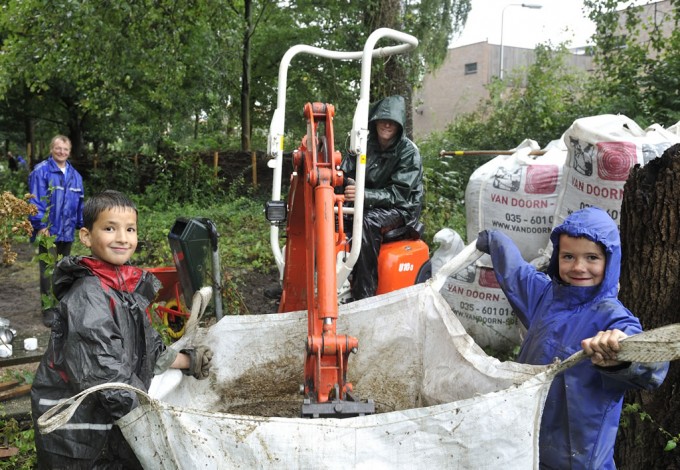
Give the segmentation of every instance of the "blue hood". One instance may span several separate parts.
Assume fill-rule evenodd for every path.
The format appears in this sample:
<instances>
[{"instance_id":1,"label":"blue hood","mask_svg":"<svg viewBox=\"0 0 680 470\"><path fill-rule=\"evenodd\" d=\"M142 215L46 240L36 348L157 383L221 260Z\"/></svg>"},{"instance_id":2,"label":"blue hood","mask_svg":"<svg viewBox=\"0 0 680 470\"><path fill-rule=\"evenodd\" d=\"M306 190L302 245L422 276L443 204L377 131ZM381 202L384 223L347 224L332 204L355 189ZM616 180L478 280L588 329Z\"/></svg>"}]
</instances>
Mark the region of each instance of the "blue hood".
<instances>
[{"instance_id":1,"label":"blue hood","mask_svg":"<svg viewBox=\"0 0 680 470\"><path fill-rule=\"evenodd\" d=\"M547 272L552 279L560 281L558 267L559 241L560 235L565 234L571 237L583 237L604 246L606 257L604 279L597 290L596 297L612 295L613 297L617 296L620 273L621 253L621 245L618 227L611 217L602 209L595 207L589 207L570 214L563 223L553 230L550 237L553 246L553 250Z\"/></svg>"}]
</instances>

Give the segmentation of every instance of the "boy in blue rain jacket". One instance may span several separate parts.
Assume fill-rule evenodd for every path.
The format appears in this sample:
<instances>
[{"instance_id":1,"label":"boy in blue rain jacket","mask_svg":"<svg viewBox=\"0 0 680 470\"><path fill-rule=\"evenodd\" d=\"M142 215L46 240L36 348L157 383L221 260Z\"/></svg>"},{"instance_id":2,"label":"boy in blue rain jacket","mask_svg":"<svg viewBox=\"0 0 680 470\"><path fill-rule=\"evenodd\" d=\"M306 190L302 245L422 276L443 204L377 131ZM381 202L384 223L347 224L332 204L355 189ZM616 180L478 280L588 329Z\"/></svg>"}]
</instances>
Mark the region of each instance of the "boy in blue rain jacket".
<instances>
[{"instance_id":1,"label":"boy in blue rain jacket","mask_svg":"<svg viewBox=\"0 0 680 470\"><path fill-rule=\"evenodd\" d=\"M640 322L617 298L621 256L620 238L617 226L605 211L591 207L573 213L551 233L553 251L546 274L540 272L524 260L512 240L500 231L483 231L478 236L477 249L491 255L496 277L527 332L517 362L539 365L565 359L582 349L591 357L591 361L582 361L555 377L545 403L539 437L540 467L547 469L615 469L613 455L624 392L632 388L655 389L661 384L668 370L668 363L647 364L616 361L620 339L643 331Z\"/></svg>"}]
</instances>

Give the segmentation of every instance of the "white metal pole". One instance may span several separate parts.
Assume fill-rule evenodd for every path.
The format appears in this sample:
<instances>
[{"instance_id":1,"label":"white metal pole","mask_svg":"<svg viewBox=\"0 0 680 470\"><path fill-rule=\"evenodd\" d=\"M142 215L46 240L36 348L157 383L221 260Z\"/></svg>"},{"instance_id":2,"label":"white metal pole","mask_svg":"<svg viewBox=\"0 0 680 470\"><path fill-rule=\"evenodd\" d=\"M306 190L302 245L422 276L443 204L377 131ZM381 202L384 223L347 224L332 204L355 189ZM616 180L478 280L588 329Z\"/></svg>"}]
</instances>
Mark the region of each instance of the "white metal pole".
<instances>
[{"instance_id":1,"label":"white metal pole","mask_svg":"<svg viewBox=\"0 0 680 470\"><path fill-rule=\"evenodd\" d=\"M292 47L285 53L279 66L277 104L271 124L268 139L268 154L270 158L267 165L273 169L272 200L277 201L281 200L281 188L284 128L288 67L293 59L299 52L335 60L362 60L361 93L360 104L365 101L365 119L368 120L368 87L370 76L370 59L388 56L408 51L416 47L418 43L417 39L410 35L386 28L382 28L373 32L369 37L363 51L333 51L311 46L299 44ZM270 244L281 278L283 274L284 264L284 257L279 241L279 227L273 223L270 228ZM374 48L376 42L384 36L403 43L397 45L378 48ZM365 141L364 145L363 152L365 152ZM352 142L356 141L353 136Z\"/></svg>"}]
</instances>

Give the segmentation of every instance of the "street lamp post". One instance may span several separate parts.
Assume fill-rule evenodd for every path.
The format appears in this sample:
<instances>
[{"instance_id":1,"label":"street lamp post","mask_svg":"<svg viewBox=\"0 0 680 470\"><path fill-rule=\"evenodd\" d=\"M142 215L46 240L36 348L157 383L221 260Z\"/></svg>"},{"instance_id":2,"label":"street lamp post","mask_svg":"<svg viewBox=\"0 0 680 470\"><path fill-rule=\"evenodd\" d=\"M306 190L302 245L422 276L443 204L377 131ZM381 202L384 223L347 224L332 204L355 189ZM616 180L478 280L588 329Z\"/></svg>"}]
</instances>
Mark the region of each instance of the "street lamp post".
<instances>
[{"instance_id":1,"label":"street lamp post","mask_svg":"<svg viewBox=\"0 0 680 470\"><path fill-rule=\"evenodd\" d=\"M515 6L519 6L523 8L537 9L541 9L542 5L538 4L516 3L505 5L502 11L501 22L501 28L500 51L500 66L499 77L502 81L503 77L504 55L503 33L504 27L504 17L505 11L508 7Z\"/></svg>"}]
</instances>

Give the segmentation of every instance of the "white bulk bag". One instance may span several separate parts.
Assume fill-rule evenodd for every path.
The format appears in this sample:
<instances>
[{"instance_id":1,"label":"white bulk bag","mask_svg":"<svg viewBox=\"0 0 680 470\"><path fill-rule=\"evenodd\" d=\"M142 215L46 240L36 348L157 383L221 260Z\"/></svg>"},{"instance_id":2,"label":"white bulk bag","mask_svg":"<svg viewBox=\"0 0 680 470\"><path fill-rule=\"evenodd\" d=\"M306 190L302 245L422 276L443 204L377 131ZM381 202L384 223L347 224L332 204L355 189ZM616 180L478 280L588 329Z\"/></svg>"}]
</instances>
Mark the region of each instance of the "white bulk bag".
<instances>
[{"instance_id":1,"label":"white bulk bag","mask_svg":"<svg viewBox=\"0 0 680 470\"><path fill-rule=\"evenodd\" d=\"M337 332L359 338L359 352L350 356L349 377L359 398L375 400L378 414L345 419L313 419L255 416L233 412L238 409L275 407L277 400L290 401L295 409L301 409L302 397L295 393L303 378L303 355L307 321L305 312L251 316L227 316L209 329L197 329L172 347L183 347L189 344L209 344L214 351L211 378L200 382L187 377L160 402L139 391L141 405L117 422L123 433L146 469L313 468L404 468L422 467L464 469L490 468L521 469L538 467L538 435L543 404L554 374L552 367L502 362L485 354L466 332L437 290L434 281L340 307Z\"/></svg>"},{"instance_id":2,"label":"white bulk bag","mask_svg":"<svg viewBox=\"0 0 680 470\"><path fill-rule=\"evenodd\" d=\"M526 260L531 260L537 257L548 241L557 207L564 163L567 155L566 147L557 140L546 147L546 153L542 155L528 155L533 150L539 150L538 144L534 141L526 139L511 155L499 155L477 169L471 176L467 185L465 199L466 208L467 240L476 239L479 232L486 229L493 229L502 231L512 239Z\"/></svg>"},{"instance_id":3,"label":"white bulk bag","mask_svg":"<svg viewBox=\"0 0 680 470\"><path fill-rule=\"evenodd\" d=\"M560 225L570 213L587 207L596 206L605 210L619 226L620 213L625 183L633 166L644 165L653 159L660 157L667 148L680 141L680 137L656 124L644 130L634 121L623 115L599 115L576 120L563 136L564 142L567 148L567 160L565 164L562 184L554 220L553 227ZM537 266L548 265L553 245L548 241L541 257L532 261Z\"/></svg>"},{"instance_id":4,"label":"white bulk bag","mask_svg":"<svg viewBox=\"0 0 680 470\"><path fill-rule=\"evenodd\" d=\"M623 115L599 115L576 120L563 136L568 152L564 175L565 183L562 187L555 225L560 225L570 213L591 206L597 206L607 211L617 224L619 224L621 203L625 183L633 166L646 164L650 160L661 156L664 150L674 143L678 142L678 137L656 125L644 130L634 121Z\"/></svg>"}]
</instances>

